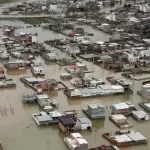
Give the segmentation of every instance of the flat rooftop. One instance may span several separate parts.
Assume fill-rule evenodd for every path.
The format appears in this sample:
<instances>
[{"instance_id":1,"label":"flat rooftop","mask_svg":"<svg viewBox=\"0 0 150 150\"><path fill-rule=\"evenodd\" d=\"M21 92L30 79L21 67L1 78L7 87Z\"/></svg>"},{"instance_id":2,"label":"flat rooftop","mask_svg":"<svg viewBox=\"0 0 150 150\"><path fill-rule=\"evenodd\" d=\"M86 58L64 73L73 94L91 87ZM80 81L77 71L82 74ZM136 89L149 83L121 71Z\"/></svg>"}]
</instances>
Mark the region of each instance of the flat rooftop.
<instances>
[{"instance_id":1,"label":"flat rooftop","mask_svg":"<svg viewBox=\"0 0 150 150\"><path fill-rule=\"evenodd\" d=\"M144 103L144 105L148 107L149 109L150 107L150 103Z\"/></svg>"},{"instance_id":2,"label":"flat rooftop","mask_svg":"<svg viewBox=\"0 0 150 150\"><path fill-rule=\"evenodd\" d=\"M116 114L111 116L116 120L127 120L127 119L124 115L120 114Z\"/></svg>"},{"instance_id":3,"label":"flat rooftop","mask_svg":"<svg viewBox=\"0 0 150 150\"><path fill-rule=\"evenodd\" d=\"M111 85L105 84L103 85L98 85L98 87L104 90L112 90L112 89Z\"/></svg>"},{"instance_id":4,"label":"flat rooftop","mask_svg":"<svg viewBox=\"0 0 150 150\"><path fill-rule=\"evenodd\" d=\"M97 103L93 104L88 104L89 107L93 109L96 109L100 107L103 108L106 107L100 103Z\"/></svg>"},{"instance_id":5,"label":"flat rooftop","mask_svg":"<svg viewBox=\"0 0 150 150\"><path fill-rule=\"evenodd\" d=\"M59 120L64 126L69 125L75 125L75 124L74 120L70 117L66 116L61 116L59 119Z\"/></svg>"},{"instance_id":6,"label":"flat rooftop","mask_svg":"<svg viewBox=\"0 0 150 150\"><path fill-rule=\"evenodd\" d=\"M143 111L132 111L132 113L140 119L145 118L146 116L150 116L148 114Z\"/></svg>"},{"instance_id":7,"label":"flat rooftop","mask_svg":"<svg viewBox=\"0 0 150 150\"><path fill-rule=\"evenodd\" d=\"M57 111L52 111L54 112L49 112L50 116L54 118L55 117L61 117L63 115L61 113Z\"/></svg>"},{"instance_id":8,"label":"flat rooftop","mask_svg":"<svg viewBox=\"0 0 150 150\"><path fill-rule=\"evenodd\" d=\"M141 133L132 131L133 132L128 133L130 134L126 134L113 136L110 137L115 138L113 139L119 143L129 142L134 141L140 141L147 140Z\"/></svg>"},{"instance_id":9,"label":"flat rooftop","mask_svg":"<svg viewBox=\"0 0 150 150\"><path fill-rule=\"evenodd\" d=\"M45 94L41 93L43 94L38 94L35 96L39 99L49 99L49 96L46 94Z\"/></svg>"},{"instance_id":10,"label":"flat rooftop","mask_svg":"<svg viewBox=\"0 0 150 150\"><path fill-rule=\"evenodd\" d=\"M40 123L41 122L53 121L52 117L48 115L44 115L42 116L36 116L36 117Z\"/></svg>"},{"instance_id":11,"label":"flat rooftop","mask_svg":"<svg viewBox=\"0 0 150 150\"><path fill-rule=\"evenodd\" d=\"M88 118L84 117L78 117L78 120L81 122L79 123L85 124L83 123L92 124L92 123Z\"/></svg>"},{"instance_id":12,"label":"flat rooftop","mask_svg":"<svg viewBox=\"0 0 150 150\"><path fill-rule=\"evenodd\" d=\"M125 134L123 135L119 135L113 136L111 137L115 139L114 140L118 142L118 143L129 142L133 140L130 138Z\"/></svg>"},{"instance_id":13,"label":"flat rooftop","mask_svg":"<svg viewBox=\"0 0 150 150\"><path fill-rule=\"evenodd\" d=\"M137 141L146 140L146 139L141 133L137 132L132 132L129 134L127 134L129 138L130 137L133 141Z\"/></svg>"},{"instance_id":14,"label":"flat rooftop","mask_svg":"<svg viewBox=\"0 0 150 150\"><path fill-rule=\"evenodd\" d=\"M71 133L71 137L76 138L82 138L82 135L79 133Z\"/></svg>"},{"instance_id":15,"label":"flat rooftop","mask_svg":"<svg viewBox=\"0 0 150 150\"><path fill-rule=\"evenodd\" d=\"M119 103L117 104L113 104L113 106L117 109L128 109L130 107L125 103Z\"/></svg>"}]
</instances>

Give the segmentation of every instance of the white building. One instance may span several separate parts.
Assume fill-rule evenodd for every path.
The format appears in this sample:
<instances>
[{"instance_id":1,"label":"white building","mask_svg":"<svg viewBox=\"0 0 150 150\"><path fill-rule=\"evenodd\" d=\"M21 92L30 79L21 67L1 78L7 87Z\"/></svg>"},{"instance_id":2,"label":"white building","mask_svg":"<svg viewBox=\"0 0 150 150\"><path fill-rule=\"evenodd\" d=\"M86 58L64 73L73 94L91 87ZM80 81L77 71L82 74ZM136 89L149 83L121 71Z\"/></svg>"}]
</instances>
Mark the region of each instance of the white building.
<instances>
[{"instance_id":1,"label":"white building","mask_svg":"<svg viewBox=\"0 0 150 150\"><path fill-rule=\"evenodd\" d=\"M42 66L43 64L41 60L42 59L34 59L36 60L31 60L31 66Z\"/></svg>"},{"instance_id":2,"label":"white building","mask_svg":"<svg viewBox=\"0 0 150 150\"><path fill-rule=\"evenodd\" d=\"M81 75L80 73L81 78L83 78L88 80L92 80L93 76L93 71L83 71L85 70L81 71Z\"/></svg>"},{"instance_id":3,"label":"white building","mask_svg":"<svg viewBox=\"0 0 150 150\"><path fill-rule=\"evenodd\" d=\"M134 108L136 107L129 102L126 102L122 103L114 104L111 106L112 112L112 114L126 114L130 113L132 109L136 109Z\"/></svg>"},{"instance_id":4,"label":"white building","mask_svg":"<svg viewBox=\"0 0 150 150\"><path fill-rule=\"evenodd\" d=\"M39 66L37 67L32 67L31 70L32 74L35 75L45 75L43 67Z\"/></svg>"},{"instance_id":5,"label":"white building","mask_svg":"<svg viewBox=\"0 0 150 150\"><path fill-rule=\"evenodd\" d=\"M150 99L150 84L144 84L146 85L142 85L141 89L141 93L142 97L147 98L145 99Z\"/></svg>"},{"instance_id":6,"label":"white building","mask_svg":"<svg viewBox=\"0 0 150 150\"><path fill-rule=\"evenodd\" d=\"M104 93L104 95L113 95L114 93L114 91L112 87L110 86L112 85L105 84L103 85L98 85L98 89L99 87Z\"/></svg>"},{"instance_id":7,"label":"white building","mask_svg":"<svg viewBox=\"0 0 150 150\"><path fill-rule=\"evenodd\" d=\"M150 120L150 115L149 115L143 111L132 111L132 116L139 121L141 120L142 121L146 120Z\"/></svg>"},{"instance_id":8,"label":"white building","mask_svg":"<svg viewBox=\"0 0 150 150\"><path fill-rule=\"evenodd\" d=\"M64 142L65 142L69 149L74 150L88 150L88 142L82 137L83 136L78 133L71 133L71 137L66 137L64 138Z\"/></svg>"},{"instance_id":9,"label":"white building","mask_svg":"<svg viewBox=\"0 0 150 150\"><path fill-rule=\"evenodd\" d=\"M118 126L120 127L118 128L127 128L132 127L132 125L124 115L120 114L114 114L116 115L112 115L109 117L112 122L113 122Z\"/></svg>"},{"instance_id":10,"label":"white building","mask_svg":"<svg viewBox=\"0 0 150 150\"><path fill-rule=\"evenodd\" d=\"M95 104L89 104L87 108L83 108L83 112L91 118L94 119L101 119L105 118L105 106L99 103Z\"/></svg>"},{"instance_id":11,"label":"white building","mask_svg":"<svg viewBox=\"0 0 150 150\"><path fill-rule=\"evenodd\" d=\"M92 128L92 123L88 118L84 117L78 117L78 121L77 121L81 128L81 130L91 130Z\"/></svg>"},{"instance_id":12,"label":"white building","mask_svg":"<svg viewBox=\"0 0 150 150\"><path fill-rule=\"evenodd\" d=\"M115 94L116 93L124 93L124 88L122 86L118 85L113 85L111 86Z\"/></svg>"}]
</instances>

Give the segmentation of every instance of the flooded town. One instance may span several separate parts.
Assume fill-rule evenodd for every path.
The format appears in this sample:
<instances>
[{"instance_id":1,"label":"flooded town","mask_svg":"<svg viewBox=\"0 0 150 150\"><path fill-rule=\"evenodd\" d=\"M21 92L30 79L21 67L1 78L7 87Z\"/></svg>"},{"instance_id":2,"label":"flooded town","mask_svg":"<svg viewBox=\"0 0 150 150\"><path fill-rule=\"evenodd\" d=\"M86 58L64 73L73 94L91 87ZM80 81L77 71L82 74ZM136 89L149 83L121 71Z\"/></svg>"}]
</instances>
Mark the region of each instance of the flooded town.
<instances>
[{"instance_id":1,"label":"flooded town","mask_svg":"<svg viewBox=\"0 0 150 150\"><path fill-rule=\"evenodd\" d=\"M150 0L65 0L0 0L0 94L1 98L0 109L0 150L41 150L103 150L150 150L150 146L149 142L150 138L149 130L150 120L150 16Z\"/></svg>"}]
</instances>

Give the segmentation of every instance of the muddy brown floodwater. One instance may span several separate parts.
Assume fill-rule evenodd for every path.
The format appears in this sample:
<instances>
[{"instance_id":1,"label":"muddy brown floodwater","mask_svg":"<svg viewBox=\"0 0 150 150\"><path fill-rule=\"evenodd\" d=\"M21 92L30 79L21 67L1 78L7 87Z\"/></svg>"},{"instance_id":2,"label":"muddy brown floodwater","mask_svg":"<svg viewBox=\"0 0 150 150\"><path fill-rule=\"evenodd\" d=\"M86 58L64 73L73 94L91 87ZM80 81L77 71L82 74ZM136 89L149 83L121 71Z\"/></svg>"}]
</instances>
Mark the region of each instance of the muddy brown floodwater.
<instances>
[{"instance_id":1,"label":"muddy brown floodwater","mask_svg":"<svg viewBox=\"0 0 150 150\"><path fill-rule=\"evenodd\" d=\"M26 71L6 71L8 77L13 78L17 83L16 89L6 90L0 90L0 110L2 109L5 110L5 114L0 111L0 141L1 140L5 150L68 150L63 141L64 136L60 130L59 130L57 125L44 127L38 127L32 119L31 116L32 114L41 111L37 105L23 105L21 101L22 94L33 91L31 89L20 82L20 77L27 76L32 76L29 69ZM94 103L99 102L107 106L106 115L106 119L104 120L93 121L93 131L82 131L81 133L89 143L89 147L92 147L104 144L109 144L102 136L102 132L114 132L115 130L119 130L113 123L108 120L108 116L110 115L110 105L114 103L129 101L131 102L139 108L138 103L144 100L136 94L137 90L140 89L141 82L132 81L133 83L134 94L132 95L100 97L96 98L78 99L71 100L64 95L63 91L59 91L49 92L49 95L58 101L60 106L60 111L70 110L73 109L77 110L79 115L83 114L82 113L82 108L86 106L90 103ZM38 41L42 42L46 40L57 38L67 38L60 34L55 33L38 27L38 28L19 29L17 32L21 31L38 33ZM43 60L44 62L44 67L46 75L46 78L55 78L56 80L60 80L60 73L65 72L64 67L59 66L56 64L48 62ZM149 127L149 122L136 122L133 118L129 118L129 119L133 125L133 129L134 129L140 132L146 137L150 140ZM92 41L100 40L101 41L109 39L109 36L99 31L95 31L89 27L84 28L90 32L94 32L96 36L90 37ZM101 78L105 80L109 73L109 72L97 66L94 66L94 72L95 77ZM129 150L150 150L150 144L142 146L134 146L125 149ZM93 69L92 63L85 61L83 61L87 66L89 70ZM118 74L111 74L114 76L120 76L119 72ZM64 83L71 86L69 82L64 82ZM63 53L59 52L60 56ZM50 49L52 47L46 46Z\"/></svg>"}]
</instances>

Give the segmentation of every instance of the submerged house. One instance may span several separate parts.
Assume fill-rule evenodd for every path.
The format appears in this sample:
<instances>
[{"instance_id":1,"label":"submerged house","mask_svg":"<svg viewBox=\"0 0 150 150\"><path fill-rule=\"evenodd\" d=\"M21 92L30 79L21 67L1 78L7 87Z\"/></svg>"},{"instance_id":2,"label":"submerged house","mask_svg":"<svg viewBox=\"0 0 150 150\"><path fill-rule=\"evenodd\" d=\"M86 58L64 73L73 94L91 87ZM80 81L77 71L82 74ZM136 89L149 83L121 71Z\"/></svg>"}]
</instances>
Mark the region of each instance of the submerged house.
<instances>
[{"instance_id":1,"label":"submerged house","mask_svg":"<svg viewBox=\"0 0 150 150\"><path fill-rule=\"evenodd\" d=\"M132 111L132 115L136 120L141 121L150 120L150 115L143 111Z\"/></svg>"},{"instance_id":2,"label":"submerged house","mask_svg":"<svg viewBox=\"0 0 150 150\"><path fill-rule=\"evenodd\" d=\"M31 60L31 66L43 66L43 64L41 60L42 59L34 59L36 60Z\"/></svg>"},{"instance_id":3,"label":"submerged house","mask_svg":"<svg viewBox=\"0 0 150 150\"><path fill-rule=\"evenodd\" d=\"M113 144L114 145L118 146L119 147L123 147L136 145L143 144L147 144L148 141L147 138L146 138L140 133L135 131L129 130L122 130L124 131L120 131L114 132L116 133L112 135L111 133L103 133L103 137Z\"/></svg>"},{"instance_id":4,"label":"submerged house","mask_svg":"<svg viewBox=\"0 0 150 150\"><path fill-rule=\"evenodd\" d=\"M113 95L114 93L114 91L111 85L105 84L101 85L98 85L98 89L99 88L103 91L104 95Z\"/></svg>"},{"instance_id":5,"label":"submerged house","mask_svg":"<svg viewBox=\"0 0 150 150\"><path fill-rule=\"evenodd\" d=\"M77 133L72 133L71 132L70 137L66 137L64 138L64 142L70 150L119 150L118 147L117 147L113 145L108 145L110 146L103 145L95 147L89 148L87 140L84 139L81 134L76 132Z\"/></svg>"},{"instance_id":6,"label":"submerged house","mask_svg":"<svg viewBox=\"0 0 150 150\"><path fill-rule=\"evenodd\" d=\"M72 75L69 73L61 73L60 76L60 78L64 80L67 79L72 79Z\"/></svg>"},{"instance_id":7,"label":"submerged house","mask_svg":"<svg viewBox=\"0 0 150 150\"><path fill-rule=\"evenodd\" d=\"M64 111L64 114L67 116L71 118L76 122L77 122L77 114L76 110L70 110L68 111Z\"/></svg>"},{"instance_id":8,"label":"submerged house","mask_svg":"<svg viewBox=\"0 0 150 150\"><path fill-rule=\"evenodd\" d=\"M136 110L135 106L129 102L127 102L123 103L114 104L111 106L112 112L112 114L130 114L132 111Z\"/></svg>"},{"instance_id":9,"label":"submerged house","mask_svg":"<svg viewBox=\"0 0 150 150\"><path fill-rule=\"evenodd\" d=\"M14 35L15 39L25 43L25 44L29 44L30 45L37 42L37 35L35 34L33 34L21 32L19 33L15 33Z\"/></svg>"},{"instance_id":10,"label":"submerged house","mask_svg":"<svg viewBox=\"0 0 150 150\"><path fill-rule=\"evenodd\" d=\"M80 69L78 65L69 65L65 67L65 70L70 73L78 73Z\"/></svg>"},{"instance_id":11,"label":"submerged house","mask_svg":"<svg viewBox=\"0 0 150 150\"><path fill-rule=\"evenodd\" d=\"M143 102L139 104L139 105L147 111L150 112L150 102Z\"/></svg>"},{"instance_id":12,"label":"submerged house","mask_svg":"<svg viewBox=\"0 0 150 150\"><path fill-rule=\"evenodd\" d=\"M57 56L57 54L53 52L54 53L46 53L42 55L43 58L49 61L55 61Z\"/></svg>"},{"instance_id":13,"label":"submerged house","mask_svg":"<svg viewBox=\"0 0 150 150\"><path fill-rule=\"evenodd\" d=\"M56 80L54 79L47 79L41 78L37 77L39 78L35 77L37 78L31 77L33 78L29 77L23 77L25 78L21 78L21 81L31 87L35 90L38 91L38 90L43 91L47 91L52 90L56 88L58 84Z\"/></svg>"},{"instance_id":14,"label":"submerged house","mask_svg":"<svg viewBox=\"0 0 150 150\"><path fill-rule=\"evenodd\" d=\"M81 129L82 130L92 130L92 123L88 118L84 117L78 117L77 123Z\"/></svg>"},{"instance_id":15,"label":"submerged house","mask_svg":"<svg viewBox=\"0 0 150 150\"><path fill-rule=\"evenodd\" d=\"M77 61L76 58L68 57L66 58L59 58L61 59L56 58L56 61L58 64L66 66L67 65L71 65L76 64Z\"/></svg>"},{"instance_id":16,"label":"submerged house","mask_svg":"<svg viewBox=\"0 0 150 150\"><path fill-rule=\"evenodd\" d=\"M67 45L63 47L63 50L68 53L72 54L76 54L80 53L80 50L78 46L74 44L70 44L72 45Z\"/></svg>"},{"instance_id":17,"label":"submerged house","mask_svg":"<svg viewBox=\"0 0 150 150\"><path fill-rule=\"evenodd\" d=\"M37 98L37 102L42 109L45 110L46 108L50 109L46 106L52 106L54 108L58 108L59 107L59 103L53 99L52 99L46 94L41 93L37 93L36 98Z\"/></svg>"},{"instance_id":18,"label":"submerged house","mask_svg":"<svg viewBox=\"0 0 150 150\"><path fill-rule=\"evenodd\" d=\"M27 65L25 61L23 60L13 60L6 62L6 64L5 65L7 69L13 69L11 70L16 69L26 69Z\"/></svg>"},{"instance_id":19,"label":"submerged house","mask_svg":"<svg viewBox=\"0 0 150 150\"><path fill-rule=\"evenodd\" d=\"M39 66L40 67L33 67L32 66L31 71L33 75L45 75L43 67Z\"/></svg>"},{"instance_id":20,"label":"submerged house","mask_svg":"<svg viewBox=\"0 0 150 150\"><path fill-rule=\"evenodd\" d=\"M37 125L42 126L40 125L45 125L58 124L58 120L60 116L61 118L62 114L60 112L56 111L52 111L47 113L46 112L42 112L35 114L32 115L32 117L37 124Z\"/></svg>"},{"instance_id":21,"label":"submerged house","mask_svg":"<svg viewBox=\"0 0 150 150\"><path fill-rule=\"evenodd\" d=\"M83 86L83 81L79 78L74 78L70 80L70 83L75 86L78 87L83 87L84 85Z\"/></svg>"},{"instance_id":22,"label":"submerged house","mask_svg":"<svg viewBox=\"0 0 150 150\"><path fill-rule=\"evenodd\" d=\"M69 148L69 149L74 150L88 150L88 142L82 137L83 136L78 133L71 133L70 136L72 137L66 137L65 136L64 141Z\"/></svg>"},{"instance_id":23,"label":"submerged house","mask_svg":"<svg viewBox=\"0 0 150 150\"><path fill-rule=\"evenodd\" d=\"M120 128L127 128L132 127L132 125L124 115L120 114L117 114L109 116L109 119Z\"/></svg>"},{"instance_id":24,"label":"submerged house","mask_svg":"<svg viewBox=\"0 0 150 150\"><path fill-rule=\"evenodd\" d=\"M59 127L62 131L67 133L70 132L74 132L75 131L75 127L74 129L76 123L71 117L65 116L63 116L59 118Z\"/></svg>"},{"instance_id":25,"label":"submerged house","mask_svg":"<svg viewBox=\"0 0 150 150\"><path fill-rule=\"evenodd\" d=\"M83 108L83 112L87 115L92 119L101 119L105 118L105 106L101 105L103 104L98 103L96 104L89 104L87 108Z\"/></svg>"},{"instance_id":26,"label":"submerged house","mask_svg":"<svg viewBox=\"0 0 150 150\"><path fill-rule=\"evenodd\" d=\"M43 81L41 81L40 80L39 85L43 91L53 90L53 89L57 88L58 83L57 82L55 79L47 79Z\"/></svg>"},{"instance_id":27,"label":"submerged house","mask_svg":"<svg viewBox=\"0 0 150 150\"><path fill-rule=\"evenodd\" d=\"M147 99L150 99L150 84L145 84L141 86L141 90L140 93L141 91L141 96Z\"/></svg>"}]
</instances>

